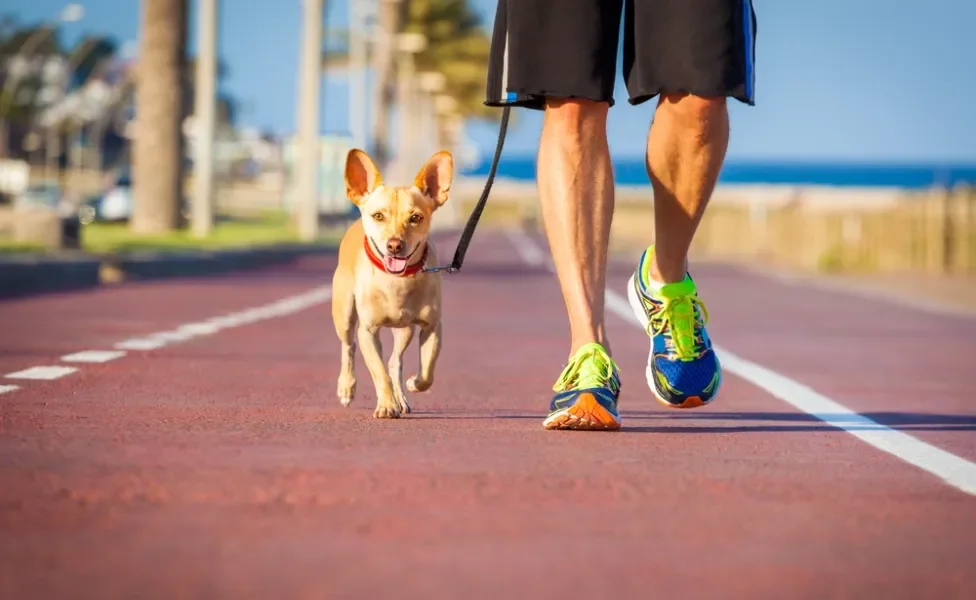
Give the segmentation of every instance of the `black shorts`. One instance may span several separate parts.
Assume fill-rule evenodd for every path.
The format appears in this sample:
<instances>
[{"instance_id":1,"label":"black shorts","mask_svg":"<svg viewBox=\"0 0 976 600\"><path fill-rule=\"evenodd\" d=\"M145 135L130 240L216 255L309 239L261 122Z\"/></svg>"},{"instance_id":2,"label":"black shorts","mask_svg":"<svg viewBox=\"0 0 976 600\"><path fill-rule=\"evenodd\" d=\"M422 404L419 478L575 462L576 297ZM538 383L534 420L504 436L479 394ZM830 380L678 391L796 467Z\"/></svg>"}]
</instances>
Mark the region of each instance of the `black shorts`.
<instances>
[{"instance_id":1,"label":"black shorts","mask_svg":"<svg viewBox=\"0 0 976 600\"><path fill-rule=\"evenodd\" d=\"M632 105L640 104L662 93L688 93L700 96L731 97L754 106L754 56L757 23L751 0L499 0L493 29L485 105L492 106L516 106L543 109L546 97L587 99L612 104L622 13L624 39L622 71Z\"/></svg>"}]
</instances>

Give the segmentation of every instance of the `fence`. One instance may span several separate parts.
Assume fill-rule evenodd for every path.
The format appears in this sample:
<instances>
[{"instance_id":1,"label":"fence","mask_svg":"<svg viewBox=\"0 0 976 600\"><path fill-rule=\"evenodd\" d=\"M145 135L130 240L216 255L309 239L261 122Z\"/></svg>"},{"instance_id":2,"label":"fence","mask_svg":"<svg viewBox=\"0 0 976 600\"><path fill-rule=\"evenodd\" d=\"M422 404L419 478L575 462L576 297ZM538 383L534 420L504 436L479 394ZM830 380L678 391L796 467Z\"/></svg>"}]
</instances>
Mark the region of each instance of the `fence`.
<instances>
[{"instance_id":1,"label":"fence","mask_svg":"<svg viewBox=\"0 0 976 600\"><path fill-rule=\"evenodd\" d=\"M976 274L976 194L972 188L960 187L953 190L937 190L904 196L882 206L857 208L855 203L823 209L797 199L782 206L757 208L715 205L709 208L702 222L692 250L696 258L720 258L767 263L792 268L832 272L915 272L931 274Z\"/></svg>"},{"instance_id":2,"label":"fence","mask_svg":"<svg viewBox=\"0 0 976 600\"><path fill-rule=\"evenodd\" d=\"M762 190L720 190L704 215L691 250L692 260L725 260L766 264L809 271L899 273L976 275L976 188L961 186L951 190L937 189L921 192L886 191L877 193L833 191L819 193L800 190L778 191L777 201L752 196ZM619 194L611 233L611 251L632 254L653 241L653 204L649 187L629 194ZM483 216L483 222L504 225L526 225L541 230L537 199L523 194L513 196L493 195ZM470 213L477 199L468 196L459 200L462 221Z\"/></svg>"}]
</instances>

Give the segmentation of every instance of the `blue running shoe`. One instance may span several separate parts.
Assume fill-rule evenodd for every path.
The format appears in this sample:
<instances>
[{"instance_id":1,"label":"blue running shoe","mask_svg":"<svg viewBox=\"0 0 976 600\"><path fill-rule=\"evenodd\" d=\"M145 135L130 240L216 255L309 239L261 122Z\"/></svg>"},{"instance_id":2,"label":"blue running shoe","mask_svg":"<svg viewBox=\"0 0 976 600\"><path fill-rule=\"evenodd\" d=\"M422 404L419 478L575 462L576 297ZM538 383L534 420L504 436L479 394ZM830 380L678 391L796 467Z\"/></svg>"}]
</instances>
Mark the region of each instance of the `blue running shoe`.
<instances>
[{"instance_id":1,"label":"blue running shoe","mask_svg":"<svg viewBox=\"0 0 976 600\"><path fill-rule=\"evenodd\" d=\"M649 271L654 249L652 245L642 254L637 270L629 281L628 298L634 313L652 340L646 370L647 383L659 402L669 408L695 408L711 403L721 385L721 367L705 328L708 317L707 308L698 297L695 283L687 273L683 281L664 285L652 292L649 288Z\"/></svg>"},{"instance_id":2,"label":"blue running shoe","mask_svg":"<svg viewBox=\"0 0 976 600\"><path fill-rule=\"evenodd\" d=\"M617 409L617 403L621 385L618 367L600 344L591 343L583 346L573 355L553 388L556 393L551 402L549 414L542 425L547 429L590 430L615 430L620 428L621 422Z\"/></svg>"}]
</instances>

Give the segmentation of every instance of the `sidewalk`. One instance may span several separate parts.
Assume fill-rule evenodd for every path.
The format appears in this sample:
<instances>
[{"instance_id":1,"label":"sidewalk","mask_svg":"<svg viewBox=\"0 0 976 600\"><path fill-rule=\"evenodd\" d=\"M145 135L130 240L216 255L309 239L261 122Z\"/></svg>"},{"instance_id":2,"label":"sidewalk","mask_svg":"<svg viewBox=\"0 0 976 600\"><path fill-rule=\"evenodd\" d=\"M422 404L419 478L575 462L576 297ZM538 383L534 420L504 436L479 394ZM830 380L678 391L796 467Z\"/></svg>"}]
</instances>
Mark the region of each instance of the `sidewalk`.
<instances>
[{"instance_id":1,"label":"sidewalk","mask_svg":"<svg viewBox=\"0 0 976 600\"><path fill-rule=\"evenodd\" d=\"M774 267L745 264L741 266L752 272L782 281L796 281L822 288L846 291L865 297L884 299L897 303L942 313L976 316L976 277L960 275L944 275L893 273L861 274L827 274L809 273Z\"/></svg>"}]
</instances>

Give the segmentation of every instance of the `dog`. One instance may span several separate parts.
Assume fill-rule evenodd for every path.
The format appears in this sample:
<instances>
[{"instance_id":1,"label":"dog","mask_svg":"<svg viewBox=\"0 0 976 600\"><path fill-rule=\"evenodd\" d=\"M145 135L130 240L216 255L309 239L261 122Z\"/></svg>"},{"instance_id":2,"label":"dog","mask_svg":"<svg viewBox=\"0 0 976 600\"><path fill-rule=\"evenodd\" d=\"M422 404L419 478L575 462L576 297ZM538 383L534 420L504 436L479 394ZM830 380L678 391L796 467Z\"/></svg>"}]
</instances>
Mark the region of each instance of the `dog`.
<instances>
[{"instance_id":1,"label":"dog","mask_svg":"<svg viewBox=\"0 0 976 600\"><path fill-rule=\"evenodd\" d=\"M378 399L373 416L377 418L397 418L412 411L402 388L402 356L419 328L420 370L405 382L409 392L424 392L431 388L442 339L440 273L424 271L426 264L437 264L436 248L429 238L431 216L447 201L453 177L453 157L449 151L440 151L431 156L417 174L412 186L386 186L375 164L363 150L352 149L347 154L344 174L347 198L360 209L361 217L348 228L339 246L338 264L333 277L332 313L337 335L341 343L341 362L336 393L345 407L353 401L356 389L354 366L357 341L375 388ZM380 336L380 328L392 328L393 348L388 365L384 366Z\"/></svg>"}]
</instances>

